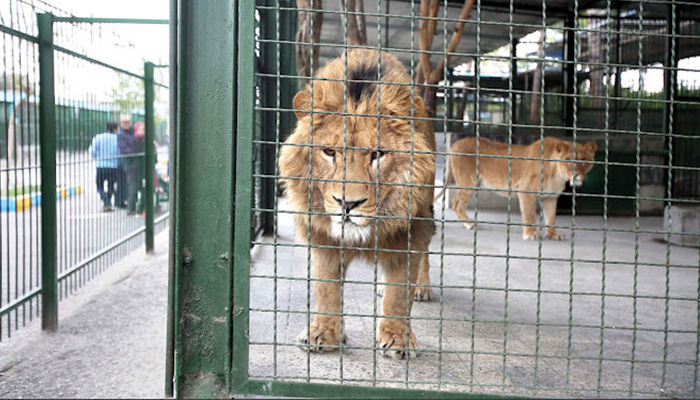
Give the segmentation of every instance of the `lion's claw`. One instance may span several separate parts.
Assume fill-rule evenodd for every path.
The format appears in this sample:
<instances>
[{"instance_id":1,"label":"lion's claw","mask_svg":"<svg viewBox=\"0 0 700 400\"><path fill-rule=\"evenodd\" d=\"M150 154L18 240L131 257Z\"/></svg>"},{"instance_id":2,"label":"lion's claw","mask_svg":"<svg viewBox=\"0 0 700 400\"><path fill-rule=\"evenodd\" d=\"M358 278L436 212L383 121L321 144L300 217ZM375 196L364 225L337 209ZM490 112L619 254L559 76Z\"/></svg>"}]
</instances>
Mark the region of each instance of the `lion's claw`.
<instances>
[{"instance_id":1,"label":"lion's claw","mask_svg":"<svg viewBox=\"0 0 700 400\"><path fill-rule=\"evenodd\" d=\"M552 240L562 240L564 239L564 235L562 233L556 232L549 232L546 234L547 238L548 238Z\"/></svg>"},{"instance_id":2,"label":"lion's claw","mask_svg":"<svg viewBox=\"0 0 700 400\"><path fill-rule=\"evenodd\" d=\"M408 345L406 342L406 335L405 331L401 333L393 333L380 328L377 337L377 343L380 348L382 348L382 355L388 357L399 359L403 359L407 357L415 358L417 355L416 349L418 348L417 341L415 336L411 331L408 335Z\"/></svg>"},{"instance_id":3,"label":"lion's claw","mask_svg":"<svg viewBox=\"0 0 700 400\"><path fill-rule=\"evenodd\" d=\"M539 234L537 230L535 229L533 230L525 230L523 233L523 239L526 240L538 240L539 238Z\"/></svg>"},{"instance_id":4,"label":"lion's claw","mask_svg":"<svg viewBox=\"0 0 700 400\"><path fill-rule=\"evenodd\" d=\"M414 296L415 301L429 301L432 299L433 291L431 287L422 286L419 286L415 287L415 298Z\"/></svg>"},{"instance_id":5,"label":"lion's claw","mask_svg":"<svg viewBox=\"0 0 700 400\"><path fill-rule=\"evenodd\" d=\"M299 344L305 349L312 352L327 352L336 351L340 342L340 335L337 329L315 325L311 325L310 330L306 329L299 334L296 339ZM312 343L309 343L309 338L313 338ZM343 343L347 340L343 335Z\"/></svg>"}]
</instances>

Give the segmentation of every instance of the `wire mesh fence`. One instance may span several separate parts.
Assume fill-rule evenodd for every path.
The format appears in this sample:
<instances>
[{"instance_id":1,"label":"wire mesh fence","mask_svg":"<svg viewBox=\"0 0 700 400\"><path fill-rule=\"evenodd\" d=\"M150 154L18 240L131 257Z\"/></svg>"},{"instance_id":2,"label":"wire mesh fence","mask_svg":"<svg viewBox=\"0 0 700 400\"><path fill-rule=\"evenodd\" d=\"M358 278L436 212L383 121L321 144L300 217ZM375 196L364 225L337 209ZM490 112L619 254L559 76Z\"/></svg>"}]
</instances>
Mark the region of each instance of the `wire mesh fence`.
<instances>
[{"instance_id":1,"label":"wire mesh fence","mask_svg":"<svg viewBox=\"0 0 700 400\"><path fill-rule=\"evenodd\" d=\"M131 73L122 66L105 63L105 48L117 48L114 37L101 29L73 23L51 22L54 31L42 39L36 15L48 11L64 17L69 14L46 3L9 1L0 8L0 27L2 31L2 121L0 125L2 208L0 217L2 270L0 274L0 340L10 337L12 332L42 314L47 296L60 300L71 294L112 264L141 245L150 221L156 221L156 232L167 227L168 166L167 161L167 88L158 86L141 73ZM54 92L52 125L46 154L55 155L53 163L47 163L42 148L46 143L42 129L45 119L40 108L39 94ZM145 144L151 138L151 148L158 158L153 178L154 212L146 218L147 194L146 155L151 153ZM54 69L48 74L50 79L40 78L40 42L50 40L49 52ZM149 85L155 86L155 111L149 117L153 123L149 137L145 139L147 117L144 90ZM48 168L55 174L55 193L41 201L48 184L44 174ZM49 290L44 283L47 264L56 269L51 273L57 284L56 291ZM55 243L55 256L47 255L42 239L53 229L48 242ZM55 199L55 212L42 212L46 203ZM155 79L163 81L167 70L161 70Z\"/></svg>"},{"instance_id":2,"label":"wire mesh fence","mask_svg":"<svg viewBox=\"0 0 700 400\"><path fill-rule=\"evenodd\" d=\"M251 238L252 250L237 248L251 263L233 273L245 281L234 288L234 306L249 310L249 336L234 338L233 366L234 382L241 373L252 382L243 391L280 394L407 395L387 388L427 391L567 397L698 396L700 255L698 251L700 199L697 125L700 42L696 3L679 1L404 1L290 2L258 1L254 11L255 32L255 101L251 103L257 133L239 131L238 146L250 145L256 156L249 179L255 182L252 225L267 218ZM432 202L433 192L447 189L444 196Z\"/></svg>"}]
</instances>

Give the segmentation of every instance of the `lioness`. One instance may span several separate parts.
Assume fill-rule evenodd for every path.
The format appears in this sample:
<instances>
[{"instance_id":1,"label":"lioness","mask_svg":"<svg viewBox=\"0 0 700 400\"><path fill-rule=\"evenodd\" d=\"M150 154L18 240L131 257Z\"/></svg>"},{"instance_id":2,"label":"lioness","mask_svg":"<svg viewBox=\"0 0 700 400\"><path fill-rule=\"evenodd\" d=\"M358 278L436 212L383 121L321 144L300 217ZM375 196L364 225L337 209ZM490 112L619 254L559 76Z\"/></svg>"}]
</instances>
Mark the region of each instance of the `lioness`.
<instances>
[{"instance_id":1,"label":"lioness","mask_svg":"<svg viewBox=\"0 0 700 400\"><path fill-rule=\"evenodd\" d=\"M545 192L543 199L543 208L546 226L546 237L560 241L564 236L555 230L555 224L557 201L567 182L573 185L580 186L593 164L574 162L574 142L565 141L552 137L546 137L529 145L511 145L511 157L531 158L531 160L511 159L510 181L512 190L519 191L517 195L519 200L523 223L530 224L523 227L523 239L534 240L538 238L538 230L533 225L537 221L536 206L539 196L538 192ZM477 143L476 138L464 138L451 145L446 182L448 185L453 177L457 187L482 187L500 189L497 193L503 196L508 196L509 183L508 170L509 145L480 137L478 150L479 158L478 183L476 165ZM467 229L471 229L474 224L465 211L474 191L469 189L459 189L451 205ZM586 144L576 144L576 160L593 161L598 146L594 141ZM548 161L540 162L540 158L563 161ZM435 198L439 198L443 193L444 189ZM542 158L542 146L545 151ZM457 156L453 153L465 153ZM501 157L488 157L493 155Z\"/></svg>"},{"instance_id":2,"label":"lioness","mask_svg":"<svg viewBox=\"0 0 700 400\"><path fill-rule=\"evenodd\" d=\"M402 358L414 355L418 344L407 319L414 297L407 295L409 275L407 270L410 257L410 283L415 284L420 273L427 280L428 262L427 253L411 253L407 251L426 252L435 227L431 220L434 173L434 139L430 125L410 117L424 117L424 104L420 97L411 95L409 75L399 61L388 53L381 53L381 82L377 84L379 52L369 50L352 50L346 56L331 61L316 74L317 80L296 95L293 102L298 120L296 128L281 148L279 165L290 204L299 214L295 215L298 239L310 241L313 270L316 314L310 327L298 336L297 341L311 351L333 351L345 339L341 309L341 281L349 263L358 256L374 264L376 255L385 284L381 315L401 318L380 318L376 340L384 355Z\"/></svg>"}]
</instances>

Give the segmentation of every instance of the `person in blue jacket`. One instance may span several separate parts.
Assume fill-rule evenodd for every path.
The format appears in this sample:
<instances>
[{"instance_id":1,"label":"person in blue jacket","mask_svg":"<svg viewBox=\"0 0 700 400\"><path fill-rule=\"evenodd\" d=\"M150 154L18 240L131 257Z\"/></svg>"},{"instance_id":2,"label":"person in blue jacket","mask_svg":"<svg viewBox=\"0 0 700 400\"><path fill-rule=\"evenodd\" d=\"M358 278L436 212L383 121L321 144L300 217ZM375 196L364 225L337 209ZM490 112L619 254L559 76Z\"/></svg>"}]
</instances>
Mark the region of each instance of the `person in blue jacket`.
<instances>
[{"instance_id":1,"label":"person in blue jacket","mask_svg":"<svg viewBox=\"0 0 700 400\"><path fill-rule=\"evenodd\" d=\"M113 122L107 122L106 132L96 135L93 139L90 148L90 153L96 164L96 180L97 190L103 203L103 211L107 212L113 211L112 198L115 194L117 177L119 152L116 130L118 125ZM105 191L105 182L108 188Z\"/></svg>"}]
</instances>

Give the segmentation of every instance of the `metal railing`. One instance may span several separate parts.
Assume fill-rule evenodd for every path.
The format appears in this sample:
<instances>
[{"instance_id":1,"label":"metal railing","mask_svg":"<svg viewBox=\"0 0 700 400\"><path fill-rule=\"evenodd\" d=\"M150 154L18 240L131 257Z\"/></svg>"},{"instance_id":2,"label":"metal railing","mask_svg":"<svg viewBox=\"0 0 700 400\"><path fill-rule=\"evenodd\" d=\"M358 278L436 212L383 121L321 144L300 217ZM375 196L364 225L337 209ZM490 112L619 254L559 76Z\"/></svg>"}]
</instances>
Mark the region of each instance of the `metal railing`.
<instances>
[{"instance_id":1,"label":"metal railing","mask_svg":"<svg viewBox=\"0 0 700 400\"><path fill-rule=\"evenodd\" d=\"M164 23L168 21L108 20L55 16L44 12L65 13L48 5L40 6L21 1L11 1L0 9L0 33L3 52L2 71L3 113L0 124L2 212L0 216L0 340L10 337L13 331L40 316L43 329L56 330L59 323L59 301L145 242L146 251L153 251L153 235L167 226L168 215L167 204L167 111L163 112L162 104L167 104L167 87L154 80L154 64L146 61L143 74L92 57L79 42L87 37L99 41L84 25L88 23ZM144 138L136 138L132 126L117 128L121 116L144 125ZM157 152L162 160L156 169ZM119 151L122 142L131 144Z\"/></svg>"}]
</instances>

